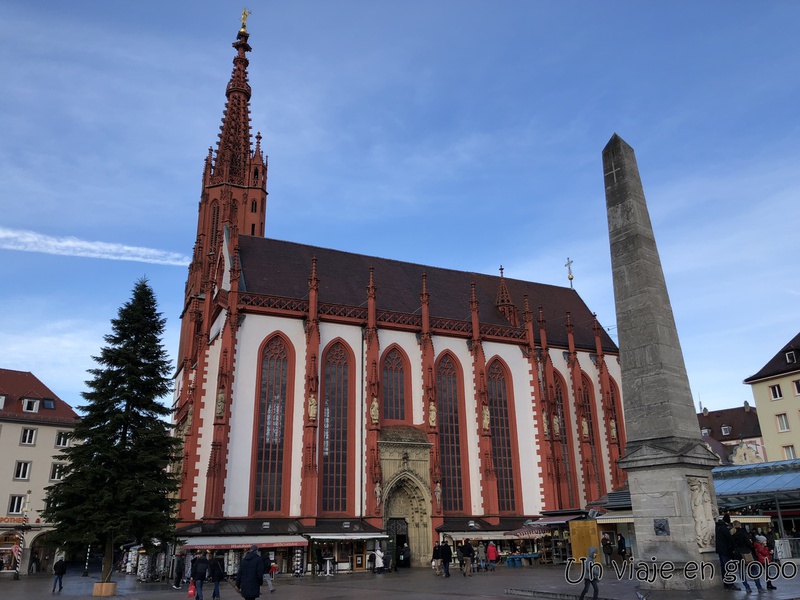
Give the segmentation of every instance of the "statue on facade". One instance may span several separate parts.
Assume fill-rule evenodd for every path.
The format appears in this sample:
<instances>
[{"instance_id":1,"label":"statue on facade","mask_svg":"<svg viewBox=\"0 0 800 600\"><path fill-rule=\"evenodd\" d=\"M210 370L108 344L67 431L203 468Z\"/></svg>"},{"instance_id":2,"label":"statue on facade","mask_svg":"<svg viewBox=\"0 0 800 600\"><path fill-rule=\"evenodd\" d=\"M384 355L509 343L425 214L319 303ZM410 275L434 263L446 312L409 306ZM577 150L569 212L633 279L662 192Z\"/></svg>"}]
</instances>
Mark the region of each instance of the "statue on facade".
<instances>
[{"instance_id":1,"label":"statue on facade","mask_svg":"<svg viewBox=\"0 0 800 600\"><path fill-rule=\"evenodd\" d=\"M376 500L376 506L380 508L382 497L382 490L380 482L375 482L374 492Z\"/></svg>"},{"instance_id":2,"label":"statue on facade","mask_svg":"<svg viewBox=\"0 0 800 600\"><path fill-rule=\"evenodd\" d=\"M430 427L435 427L437 422L437 411L435 403L431 401L428 406L428 422Z\"/></svg>"},{"instance_id":3,"label":"statue on facade","mask_svg":"<svg viewBox=\"0 0 800 600\"><path fill-rule=\"evenodd\" d=\"M438 510L441 510L442 504L442 492L441 483L437 481L434 491L434 496L436 500Z\"/></svg>"},{"instance_id":4,"label":"statue on facade","mask_svg":"<svg viewBox=\"0 0 800 600\"><path fill-rule=\"evenodd\" d=\"M314 395L310 395L308 401L308 416L310 421L315 421L317 417L318 405L317 401Z\"/></svg>"},{"instance_id":5,"label":"statue on facade","mask_svg":"<svg viewBox=\"0 0 800 600\"><path fill-rule=\"evenodd\" d=\"M220 388L217 393L216 402L215 413L218 418L224 417L225 405L225 388Z\"/></svg>"},{"instance_id":6,"label":"statue on facade","mask_svg":"<svg viewBox=\"0 0 800 600\"><path fill-rule=\"evenodd\" d=\"M377 397L373 397L370 407L370 417L373 424L378 424L379 420L379 407Z\"/></svg>"},{"instance_id":7,"label":"statue on facade","mask_svg":"<svg viewBox=\"0 0 800 600\"><path fill-rule=\"evenodd\" d=\"M550 434L550 430L549 415L545 409L542 414L542 420L544 432L545 437L549 438Z\"/></svg>"},{"instance_id":8,"label":"statue on facade","mask_svg":"<svg viewBox=\"0 0 800 600\"><path fill-rule=\"evenodd\" d=\"M617 439L617 427L615 419L612 418L610 421L610 429L611 439L614 441L618 440Z\"/></svg>"},{"instance_id":9,"label":"statue on facade","mask_svg":"<svg viewBox=\"0 0 800 600\"><path fill-rule=\"evenodd\" d=\"M553 436L556 438L560 437L560 423L559 419L557 415L554 415L552 419L552 424Z\"/></svg>"},{"instance_id":10,"label":"statue on facade","mask_svg":"<svg viewBox=\"0 0 800 600\"><path fill-rule=\"evenodd\" d=\"M489 430L490 424L490 413L488 405L484 404L482 408L482 426L485 431Z\"/></svg>"},{"instance_id":11,"label":"statue on facade","mask_svg":"<svg viewBox=\"0 0 800 600\"><path fill-rule=\"evenodd\" d=\"M585 440L589 438L589 432L588 421L586 417L582 415L581 420L581 424L582 434Z\"/></svg>"},{"instance_id":12,"label":"statue on facade","mask_svg":"<svg viewBox=\"0 0 800 600\"><path fill-rule=\"evenodd\" d=\"M242 31L246 31L246 23L247 19L252 13L252 11L245 8L244 8L241 15L241 29Z\"/></svg>"}]
</instances>

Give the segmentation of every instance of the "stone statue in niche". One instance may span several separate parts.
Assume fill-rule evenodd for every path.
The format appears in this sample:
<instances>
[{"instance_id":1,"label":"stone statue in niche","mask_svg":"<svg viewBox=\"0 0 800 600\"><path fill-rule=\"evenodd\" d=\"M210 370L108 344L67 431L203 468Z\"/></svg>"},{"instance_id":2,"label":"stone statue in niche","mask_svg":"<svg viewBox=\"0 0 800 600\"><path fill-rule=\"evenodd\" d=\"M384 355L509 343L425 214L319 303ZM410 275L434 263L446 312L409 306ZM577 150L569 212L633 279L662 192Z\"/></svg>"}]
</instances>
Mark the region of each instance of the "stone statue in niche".
<instances>
[{"instance_id":1,"label":"stone statue in niche","mask_svg":"<svg viewBox=\"0 0 800 600\"><path fill-rule=\"evenodd\" d=\"M223 417L225 409L225 388L220 388L217 393L216 402L215 412L216 416L220 418Z\"/></svg>"},{"instance_id":2,"label":"stone statue in niche","mask_svg":"<svg viewBox=\"0 0 800 600\"><path fill-rule=\"evenodd\" d=\"M611 439L615 441L617 440L617 427L615 419L611 419L610 422L610 431Z\"/></svg>"},{"instance_id":3,"label":"stone statue in niche","mask_svg":"<svg viewBox=\"0 0 800 600\"><path fill-rule=\"evenodd\" d=\"M585 439L589 439L589 431L588 422L585 416L584 416L582 417L581 418L581 424L582 434Z\"/></svg>"},{"instance_id":4,"label":"stone statue in niche","mask_svg":"<svg viewBox=\"0 0 800 600\"><path fill-rule=\"evenodd\" d=\"M437 411L435 403L431 401L428 406L428 421L430 427L435 427L437 422Z\"/></svg>"},{"instance_id":5,"label":"stone statue in niche","mask_svg":"<svg viewBox=\"0 0 800 600\"><path fill-rule=\"evenodd\" d=\"M549 438L550 434L550 427L548 411L544 410L542 420L544 432L545 437Z\"/></svg>"},{"instance_id":6,"label":"stone statue in niche","mask_svg":"<svg viewBox=\"0 0 800 600\"><path fill-rule=\"evenodd\" d=\"M441 510L442 502L442 492L441 483L437 482L434 490L434 494L436 501L438 510Z\"/></svg>"},{"instance_id":7,"label":"stone statue in niche","mask_svg":"<svg viewBox=\"0 0 800 600\"><path fill-rule=\"evenodd\" d=\"M380 482L375 482L374 492L376 500L376 506L380 507L382 498L382 490Z\"/></svg>"},{"instance_id":8,"label":"stone statue in niche","mask_svg":"<svg viewBox=\"0 0 800 600\"><path fill-rule=\"evenodd\" d=\"M490 424L490 413L488 405L484 404L482 408L482 426L484 430L489 430Z\"/></svg>"},{"instance_id":9,"label":"stone statue in niche","mask_svg":"<svg viewBox=\"0 0 800 600\"><path fill-rule=\"evenodd\" d=\"M553 436L556 438L560 437L560 423L559 419L557 415L554 415L552 419L552 426Z\"/></svg>"},{"instance_id":10,"label":"stone statue in niche","mask_svg":"<svg viewBox=\"0 0 800 600\"><path fill-rule=\"evenodd\" d=\"M377 397L373 397L370 407L370 417L373 424L378 424L379 420L379 407Z\"/></svg>"},{"instance_id":11,"label":"stone statue in niche","mask_svg":"<svg viewBox=\"0 0 800 600\"><path fill-rule=\"evenodd\" d=\"M314 395L311 395L308 400L308 416L310 421L315 421L317 417L318 406L317 401Z\"/></svg>"}]
</instances>

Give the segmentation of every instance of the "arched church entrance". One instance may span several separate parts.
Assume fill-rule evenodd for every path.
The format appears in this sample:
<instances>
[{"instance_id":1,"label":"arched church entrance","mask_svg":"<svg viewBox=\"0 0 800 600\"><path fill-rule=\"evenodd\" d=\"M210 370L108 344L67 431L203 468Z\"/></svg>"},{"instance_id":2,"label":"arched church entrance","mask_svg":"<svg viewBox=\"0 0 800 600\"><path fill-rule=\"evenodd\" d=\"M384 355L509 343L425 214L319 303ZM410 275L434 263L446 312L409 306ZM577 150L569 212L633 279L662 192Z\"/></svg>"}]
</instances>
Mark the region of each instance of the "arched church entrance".
<instances>
[{"instance_id":1,"label":"arched church entrance","mask_svg":"<svg viewBox=\"0 0 800 600\"><path fill-rule=\"evenodd\" d=\"M405 561L409 567L429 565L432 548L432 511L430 481L430 443L424 431L417 427L406 425L385 426L381 431L378 444L384 493L383 510L384 528L389 536L387 552L395 565L399 555L398 549L408 542L411 552L411 561Z\"/></svg>"}]
</instances>

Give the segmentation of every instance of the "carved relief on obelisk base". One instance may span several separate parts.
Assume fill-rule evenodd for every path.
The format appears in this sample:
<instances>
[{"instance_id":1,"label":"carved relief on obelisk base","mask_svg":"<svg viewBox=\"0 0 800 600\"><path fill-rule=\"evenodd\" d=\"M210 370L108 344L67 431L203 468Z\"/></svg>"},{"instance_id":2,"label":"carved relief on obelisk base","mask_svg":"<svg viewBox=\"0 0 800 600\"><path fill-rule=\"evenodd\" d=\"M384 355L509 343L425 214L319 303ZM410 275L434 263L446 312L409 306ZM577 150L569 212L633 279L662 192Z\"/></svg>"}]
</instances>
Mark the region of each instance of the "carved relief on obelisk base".
<instances>
[{"instance_id":1,"label":"carved relief on obelisk base","mask_svg":"<svg viewBox=\"0 0 800 600\"><path fill-rule=\"evenodd\" d=\"M713 551L715 547L715 520L718 516L716 508L711 499L709 488L709 479L704 477L688 476L687 481L690 490L692 513L695 524L695 536L698 547L701 551Z\"/></svg>"}]
</instances>

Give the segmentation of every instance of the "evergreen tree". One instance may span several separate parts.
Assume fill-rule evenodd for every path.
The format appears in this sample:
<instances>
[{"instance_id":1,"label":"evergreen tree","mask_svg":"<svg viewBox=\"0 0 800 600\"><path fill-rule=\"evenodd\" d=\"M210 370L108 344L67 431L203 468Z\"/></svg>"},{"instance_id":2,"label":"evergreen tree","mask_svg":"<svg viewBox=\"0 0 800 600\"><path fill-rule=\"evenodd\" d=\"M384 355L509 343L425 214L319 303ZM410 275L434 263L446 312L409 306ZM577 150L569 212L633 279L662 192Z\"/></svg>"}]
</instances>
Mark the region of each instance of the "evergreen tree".
<instances>
[{"instance_id":1,"label":"evergreen tree","mask_svg":"<svg viewBox=\"0 0 800 600\"><path fill-rule=\"evenodd\" d=\"M170 426L164 419L172 412L158 401L171 391L170 364L161 343L165 322L158 311L155 296L146 279L136 283L130 300L119 309L117 318L111 321L112 332L104 337L106 345L94 360L99 366L87 372L93 377L85 382L89 391L81 393L87 404L79 408L83 418L71 434L75 441L63 452L68 461L63 480L49 487L47 508L41 515L55 526L55 535L62 542L102 543L104 550L102 582L110 581L115 544L121 541L136 541L147 545L156 537L164 541L174 539L178 479L166 471L178 450L178 441L170 435Z\"/></svg>"}]
</instances>

